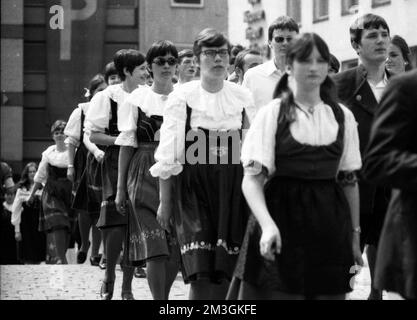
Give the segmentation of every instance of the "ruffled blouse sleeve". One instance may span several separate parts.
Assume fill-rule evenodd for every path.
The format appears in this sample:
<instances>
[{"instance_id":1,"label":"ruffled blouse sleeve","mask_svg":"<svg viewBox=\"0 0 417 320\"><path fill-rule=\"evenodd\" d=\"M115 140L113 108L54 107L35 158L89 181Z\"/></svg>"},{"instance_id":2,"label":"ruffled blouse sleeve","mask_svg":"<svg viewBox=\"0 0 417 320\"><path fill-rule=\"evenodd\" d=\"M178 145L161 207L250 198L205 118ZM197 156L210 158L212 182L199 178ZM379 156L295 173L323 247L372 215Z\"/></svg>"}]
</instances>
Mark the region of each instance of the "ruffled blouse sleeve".
<instances>
[{"instance_id":1,"label":"ruffled blouse sleeve","mask_svg":"<svg viewBox=\"0 0 417 320\"><path fill-rule=\"evenodd\" d=\"M85 127L85 131L90 132L99 132L104 133L106 128L108 127L109 120L110 114L110 99L107 94L106 90L96 93L90 102L90 106L86 115L84 127Z\"/></svg>"},{"instance_id":2,"label":"ruffled blouse sleeve","mask_svg":"<svg viewBox=\"0 0 417 320\"><path fill-rule=\"evenodd\" d=\"M116 145L123 146L127 146L137 148L138 144L136 132L137 130L138 108L134 101L137 94L136 89L125 101L118 110L118 128L120 132L115 142Z\"/></svg>"},{"instance_id":3,"label":"ruffled blouse sleeve","mask_svg":"<svg viewBox=\"0 0 417 320\"><path fill-rule=\"evenodd\" d=\"M155 154L156 163L149 169L152 176L167 179L173 175L178 175L182 170L182 165L185 161L184 157L185 139L186 109L186 100L179 87L179 89L170 94L163 115L163 122L160 131L160 142Z\"/></svg>"},{"instance_id":4,"label":"ruffled blouse sleeve","mask_svg":"<svg viewBox=\"0 0 417 320\"><path fill-rule=\"evenodd\" d=\"M345 116L344 142L344 146L342 156L339 165L339 171L355 171L361 169L362 163L360 151L359 138L357 124L356 120L352 112L347 108L342 105L341 106Z\"/></svg>"},{"instance_id":5,"label":"ruffled blouse sleeve","mask_svg":"<svg viewBox=\"0 0 417 320\"><path fill-rule=\"evenodd\" d=\"M71 115L67 123L65 128L64 133L67 137L65 141L66 144L71 144L78 148L80 141L81 119L81 111L82 111L80 107L77 107L71 114Z\"/></svg>"},{"instance_id":6,"label":"ruffled blouse sleeve","mask_svg":"<svg viewBox=\"0 0 417 320\"><path fill-rule=\"evenodd\" d=\"M49 161L48 156L52 149L50 147L42 153L42 158L37 171L35 175L34 180L36 183L40 183L45 184L47 180L48 176L48 167Z\"/></svg>"},{"instance_id":7,"label":"ruffled blouse sleeve","mask_svg":"<svg viewBox=\"0 0 417 320\"><path fill-rule=\"evenodd\" d=\"M276 144L275 137L277 129L277 122L280 106L280 100L274 100L267 105L259 110L244 138L244 141L242 146L241 159L246 175L257 175L266 169L268 176L272 175L275 171L275 146Z\"/></svg>"}]
</instances>

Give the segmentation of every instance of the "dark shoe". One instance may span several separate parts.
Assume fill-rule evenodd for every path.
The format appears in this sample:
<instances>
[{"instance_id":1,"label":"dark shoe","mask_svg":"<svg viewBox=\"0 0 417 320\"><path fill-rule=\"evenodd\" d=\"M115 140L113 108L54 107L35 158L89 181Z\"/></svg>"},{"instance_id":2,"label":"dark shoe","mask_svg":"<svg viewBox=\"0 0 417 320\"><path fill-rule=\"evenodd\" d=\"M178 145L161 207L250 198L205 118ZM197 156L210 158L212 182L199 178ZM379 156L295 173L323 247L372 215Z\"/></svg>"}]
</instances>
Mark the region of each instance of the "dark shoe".
<instances>
[{"instance_id":1,"label":"dark shoe","mask_svg":"<svg viewBox=\"0 0 417 320\"><path fill-rule=\"evenodd\" d=\"M99 267L101 270L105 270L107 266L107 262L106 259L102 259L99 264Z\"/></svg>"},{"instance_id":2,"label":"dark shoe","mask_svg":"<svg viewBox=\"0 0 417 320\"><path fill-rule=\"evenodd\" d=\"M102 284L101 288L100 293L101 300L111 300L113 296L114 285L114 281L108 282L103 281Z\"/></svg>"},{"instance_id":3,"label":"dark shoe","mask_svg":"<svg viewBox=\"0 0 417 320\"><path fill-rule=\"evenodd\" d=\"M90 247L90 240L88 243L88 248L86 252L82 251L79 251L77 255L77 264L83 264L86 260L88 251Z\"/></svg>"},{"instance_id":4,"label":"dark shoe","mask_svg":"<svg viewBox=\"0 0 417 320\"><path fill-rule=\"evenodd\" d=\"M135 300L132 292L122 292L121 296L122 298L122 300Z\"/></svg>"},{"instance_id":5,"label":"dark shoe","mask_svg":"<svg viewBox=\"0 0 417 320\"><path fill-rule=\"evenodd\" d=\"M135 270L134 277L139 278L146 278L147 276L144 269L140 267L137 267Z\"/></svg>"},{"instance_id":6,"label":"dark shoe","mask_svg":"<svg viewBox=\"0 0 417 320\"><path fill-rule=\"evenodd\" d=\"M99 255L95 257L90 257L90 264L93 266L99 266L101 259L101 255Z\"/></svg>"},{"instance_id":7,"label":"dark shoe","mask_svg":"<svg viewBox=\"0 0 417 320\"><path fill-rule=\"evenodd\" d=\"M87 253L85 252L79 251L77 255L77 264L82 264L86 261L87 255Z\"/></svg>"}]
</instances>

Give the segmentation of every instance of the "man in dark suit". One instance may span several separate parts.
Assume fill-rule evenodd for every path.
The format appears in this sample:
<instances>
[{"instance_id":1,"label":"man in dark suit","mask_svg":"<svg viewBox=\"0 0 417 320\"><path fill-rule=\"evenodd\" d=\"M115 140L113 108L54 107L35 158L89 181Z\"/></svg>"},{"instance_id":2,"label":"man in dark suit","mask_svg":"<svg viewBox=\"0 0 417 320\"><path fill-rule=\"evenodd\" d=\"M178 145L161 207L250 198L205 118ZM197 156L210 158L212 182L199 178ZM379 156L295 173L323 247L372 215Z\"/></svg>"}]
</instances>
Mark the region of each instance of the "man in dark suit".
<instances>
[{"instance_id":1,"label":"man in dark suit","mask_svg":"<svg viewBox=\"0 0 417 320\"><path fill-rule=\"evenodd\" d=\"M341 73L337 74L332 77L336 84L340 101L352 111L358 123L358 129L362 156L369 139L370 130L373 118L388 80L388 75L385 70L385 64L388 54L388 48L390 41L390 30L386 22L382 17L370 13L357 19L350 28L351 44L361 60L359 66ZM367 244L367 254L372 280L376 255L376 248L385 213L389 198L389 190L374 187L363 180L359 171L358 176L359 180L360 202L361 249ZM382 299L382 292L372 288L369 299Z\"/></svg>"},{"instance_id":2,"label":"man in dark suit","mask_svg":"<svg viewBox=\"0 0 417 320\"><path fill-rule=\"evenodd\" d=\"M407 299L417 299L417 89L417 71L411 71L393 79L389 85L383 97L371 133L370 142L366 152L363 170L365 177L376 183L393 187L393 193L382 232L378 249L374 282L377 289L397 292Z\"/></svg>"}]
</instances>

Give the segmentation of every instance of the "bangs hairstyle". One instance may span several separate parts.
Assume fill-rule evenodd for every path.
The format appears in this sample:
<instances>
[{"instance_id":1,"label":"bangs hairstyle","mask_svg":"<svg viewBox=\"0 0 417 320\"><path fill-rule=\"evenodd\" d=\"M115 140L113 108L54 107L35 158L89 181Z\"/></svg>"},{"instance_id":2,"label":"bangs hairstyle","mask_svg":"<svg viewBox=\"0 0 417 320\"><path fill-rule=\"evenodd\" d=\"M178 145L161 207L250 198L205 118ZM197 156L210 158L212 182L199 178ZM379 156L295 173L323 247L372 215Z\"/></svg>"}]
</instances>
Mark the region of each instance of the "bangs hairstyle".
<instances>
[{"instance_id":1,"label":"bangs hairstyle","mask_svg":"<svg viewBox=\"0 0 417 320\"><path fill-rule=\"evenodd\" d=\"M34 167L37 172L38 168L38 167L36 163L34 162L29 162L24 168L21 174L21 177L19 182L18 183L18 187L26 187L24 188L29 189L30 185L29 176L29 169L32 167Z\"/></svg>"},{"instance_id":2,"label":"bangs hairstyle","mask_svg":"<svg viewBox=\"0 0 417 320\"><path fill-rule=\"evenodd\" d=\"M150 67L152 65L153 61L156 57L163 56L170 54L177 59L178 59L178 51L174 43L168 40L159 40L161 41L154 42L151 46L146 55L146 61L148 65L148 71L153 79L153 73Z\"/></svg>"},{"instance_id":3,"label":"bangs hairstyle","mask_svg":"<svg viewBox=\"0 0 417 320\"><path fill-rule=\"evenodd\" d=\"M104 76L101 74L97 74L90 80L88 89L90 94L88 98L90 102L93 97L93 93L101 84L106 83Z\"/></svg>"},{"instance_id":4,"label":"bangs hairstyle","mask_svg":"<svg viewBox=\"0 0 417 320\"><path fill-rule=\"evenodd\" d=\"M362 16L355 20L353 24L350 27L350 37L352 42L359 44L361 43L362 34L364 29L378 29L382 26L385 29L390 33L390 30L387 23L384 18L380 16L372 14L367 14Z\"/></svg>"},{"instance_id":5,"label":"bangs hairstyle","mask_svg":"<svg viewBox=\"0 0 417 320\"><path fill-rule=\"evenodd\" d=\"M129 73L132 73L134 69L138 66L142 65L145 61L144 55L137 50L131 49L124 49L117 51L114 57L114 64L118 74L121 80L125 81L126 77L124 73L125 67Z\"/></svg>"},{"instance_id":6,"label":"bangs hairstyle","mask_svg":"<svg viewBox=\"0 0 417 320\"><path fill-rule=\"evenodd\" d=\"M183 59L186 58L193 58L194 56L194 54L192 50L190 49L183 49L185 50L181 50L178 54L178 59L179 59L178 63L181 64Z\"/></svg>"},{"instance_id":7,"label":"bangs hairstyle","mask_svg":"<svg viewBox=\"0 0 417 320\"><path fill-rule=\"evenodd\" d=\"M225 35L218 31L214 29L210 28L206 28L199 33L196 37L194 42L193 49L194 54L197 58L199 62L200 59L200 55L202 51L202 47L220 47L227 44L227 48L230 56L231 49L231 45Z\"/></svg>"},{"instance_id":8,"label":"bangs hairstyle","mask_svg":"<svg viewBox=\"0 0 417 320\"><path fill-rule=\"evenodd\" d=\"M105 67L105 71L104 75L105 81L108 85L108 81L110 77L110 76L114 75L118 75L118 73L115 66L114 62L109 62Z\"/></svg>"},{"instance_id":9,"label":"bangs hairstyle","mask_svg":"<svg viewBox=\"0 0 417 320\"><path fill-rule=\"evenodd\" d=\"M268 31L268 40L272 42L272 37L274 30L281 29L279 30L284 30L295 31L298 35L299 31L299 27L297 22L292 18L288 16L281 16L278 18L269 26Z\"/></svg>"},{"instance_id":10,"label":"bangs hairstyle","mask_svg":"<svg viewBox=\"0 0 417 320\"><path fill-rule=\"evenodd\" d=\"M64 120L57 120L52 124L50 133L52 134L57 131L63 131L65 129L66 123Z\"/></svg>"},{"instance_id":11,"label":"bangs hairstyle","mask_svg":"<svg viewBox=\"0 0 417 320\"><path fill-rule=\"evenodd\" d=\"M331 55L328 47L325 41L318 35L314 33L304 33L293 40L289 45L287 49L286 60L287 65L292 65L294 61L305 62L310 56L314 48L316 48L323 59L329 64ZM295 109L297 106L294 97L294 95L288 84L289 75L286 72L281 78L276 87L272 99L281 98L281 109L279 121L285 120L291 123L291 122L295 121ZM320 87L320 96L324 103L331 105L337 105L336 86L328 75Z\"/></svg>"},{"instance_id":12,"label":"bangs hairstyle","mask_svg":"<svg viewBox=\"0 0 417 320\"><path fill-rule=\"evenodd\" d=\"M407 43L401 36L396 35L392 38L391 43L399 48L403 57L403 58L407 63L404 70L409 71L414 67L412 67L411 56L411 52Z\"/></svg>"}]
</instances>

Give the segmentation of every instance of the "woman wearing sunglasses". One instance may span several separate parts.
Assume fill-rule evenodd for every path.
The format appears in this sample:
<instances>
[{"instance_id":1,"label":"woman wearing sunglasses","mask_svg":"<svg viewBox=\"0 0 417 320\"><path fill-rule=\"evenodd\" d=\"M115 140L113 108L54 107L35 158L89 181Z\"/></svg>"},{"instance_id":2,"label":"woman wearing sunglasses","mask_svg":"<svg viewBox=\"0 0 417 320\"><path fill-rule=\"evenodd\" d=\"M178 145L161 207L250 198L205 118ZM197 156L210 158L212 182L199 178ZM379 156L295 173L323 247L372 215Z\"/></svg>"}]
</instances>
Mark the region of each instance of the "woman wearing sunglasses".
<instances>
[{"instance_id":1,"label":"woman wearing sunglasses","mask_svg":"<svg viewBox=\"0 0 417 320\"><path fill-rule=\"evenodd\" d=\"M33 204L37 191L42 188L43 183L45 186L41 198L41 209L39 221L39 231L46 231L47 237L48 247L53 248L50 252L51 258L51 262L57 264L67 264L66 251L69 245L72 215L71 202L71 197L72 183L67 177L67 169L69 161L67 148L65 144L65 139L64 130L67 123L61 120L57 120L51 127L51 133L55 144L46 149L42 154L42 159L34 178L35 183L33 187L29 199L27 200L29 207Z\"/></svg>"},{"instance_id":2,"label":"woman wearing sunglasses","mask_svg":"<svg viewBox=\"0 0 417 320\"><path fill-rule=\"evenodd\" d=\"M169 93L173 90L173 84L171 80L175 73L178 56L177 49L171 41L158 41L152 45L147 54L146 61L150 74L153 79L152 87L142 86L133 91L119 111L118 124L121 132L115 143L121 146L119 158L118 186L116 200L117 209L124 214L128 212L129 225L128 230L128 239L124 256L135 265L141 265L146 261L147 269L147 278L152 295L155 300L168 300L170 289L179 270L179 256L175 238L164 230L157 221L156 217L159 204L159 191L158 180L150 175L149 168L155 163L154 153L158 143L156 135L162 123L163 112L167 102ZM132 204L132 210L126 210L127 204L127 194ZM144 68L144 80L146 73Z\"/></svg>"},{"instance_id":3,"label":"woman wearing sunglasses","mask_svg":"<svg viewBox=\"0 0 417 320\"><path fill-rule=\"evenodd\" d=\"M240 247L246 222L244 211L244 201L241 191L241 185L243 170L239 160L241 137L240 130L248 125L245 108L253 108L254 103L249 91L236 84L224 80L229 62L230 44L225 36L213 29L205 29L199 33L195 41L193 50L201 71L201 79L184 84L171 94L164 112L160 143L155 155L156 164L150 169L152 176L159 177L160 187L160 206L158 210L158 222L170 233L176 234L181 251L182 269L184 281L191 284L190 299L221 299L225 298ZM171 228L173 219L175 224L173 231Z\"/></svg>"}]
</instances>

